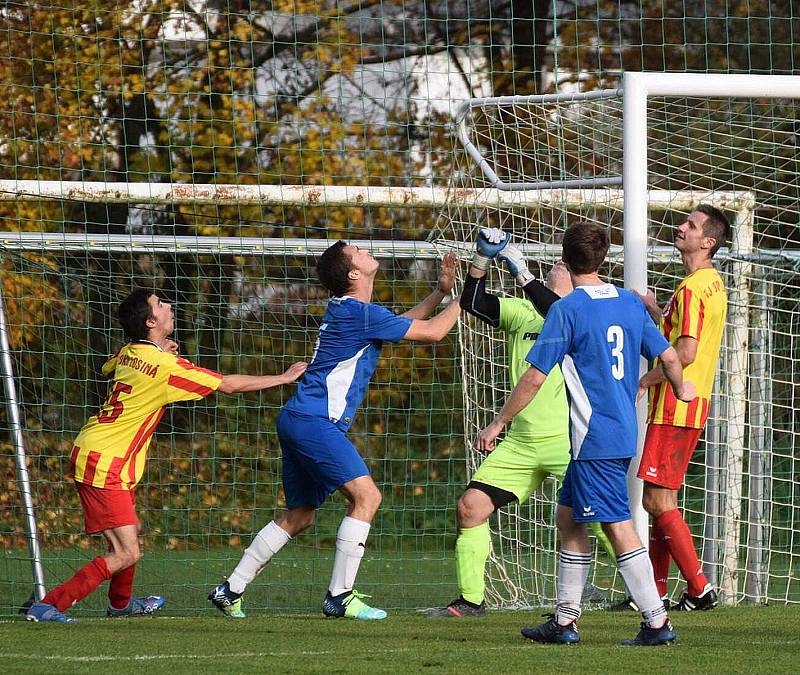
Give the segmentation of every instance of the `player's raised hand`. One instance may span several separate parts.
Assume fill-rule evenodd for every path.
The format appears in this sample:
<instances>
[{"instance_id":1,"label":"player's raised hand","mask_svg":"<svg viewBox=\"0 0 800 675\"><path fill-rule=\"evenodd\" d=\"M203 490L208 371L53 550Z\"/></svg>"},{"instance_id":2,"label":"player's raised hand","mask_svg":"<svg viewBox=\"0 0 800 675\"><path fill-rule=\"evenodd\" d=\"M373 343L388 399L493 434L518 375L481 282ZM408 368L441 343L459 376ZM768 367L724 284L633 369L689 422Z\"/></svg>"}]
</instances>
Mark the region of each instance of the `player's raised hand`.
<instances>
[{"instance_id":1,"label":"player's raised hand","mask_svg":"<svg viewBox=\"0 0 800 675\"><path fill-rule=\"evenodd\" d=\"M178 343L171 339L167 338L164 343L163 346L164 351L170 353L174 354L178 354Z\"/></svg>"},{"instance_id":2,"label":"player's raised hand","mask_svg":"<svg viewBox=\"0 0 800 675\"><path fill-rule=\"evenodd\" d=\"M563 297L571 292L573 288L571 277L565 263L560 259L551 269L546 278L546 286L558 295Z\"/></svg>"},{"instance_id":3,"label":"player's raised hand","mask_svg":"<svg viewBox=\"0 0 800 675\"><path fill-rule=\"evenodd\" d=\"M503 262L509 271L517 280L522 286L531 281L534 277L529 271L522 251L516 246L509 243L497 254L497 259Z\"/></svg>"},{"instance_id":4,"label":"player's raised hand","mask_svg":"<svg viewBox=\"0 0 800 675\"><path fill-rule=\"evenodd\" d=\"M296 362L289 367L281 376L286 384L293 382L300 378L304 373L309 365L304 362Z\"/></svg>"},{"instance_id":5,"label":"player's raised hand","mask_svg":"<svg viewBox=\"0 0 800 675\"><path fill-rule=\"evenodd\" d=\"M504 426L504 424L495 420L480 432L476 437L475 446L478 451L487 453L493 451L495 446L495 440L502 430Z\"/></svg>"},{"instance_id":6,"label":"player's raised hand","mask_svg":"<svg viewBox=\"0 0 800 675\"><path fill-rule=\"evenodd\" d=\"M501 250L507 246L510 241L510 235L497 228L480 228L476 242L476 250L472 262L472 266L484 272L488 270L491 261Z\"/></svg>"},{"instance_id":7,"label":"player's raised hand","mask_svg":"<svg viewBox=\"0 0 800 675\"><path fill-rule=\"evenodd\" d=\"M489 258L493 258L510 243L510 235L499 228L481 228L476 242L476 249L478 253Z\"/></svg>"},{"instance_id":8,"label":"player's raised hand","mask_svg":"<svg viewBox=\"0 0 800 675\"><path fill-rule=\"evenodd\" d=\"M444 257L442 261L439 273L438 286L439 291L446 295L451 294L455 284L456 277L457 255L453 252L449 252Z\"/></svg>"}]
</instances>

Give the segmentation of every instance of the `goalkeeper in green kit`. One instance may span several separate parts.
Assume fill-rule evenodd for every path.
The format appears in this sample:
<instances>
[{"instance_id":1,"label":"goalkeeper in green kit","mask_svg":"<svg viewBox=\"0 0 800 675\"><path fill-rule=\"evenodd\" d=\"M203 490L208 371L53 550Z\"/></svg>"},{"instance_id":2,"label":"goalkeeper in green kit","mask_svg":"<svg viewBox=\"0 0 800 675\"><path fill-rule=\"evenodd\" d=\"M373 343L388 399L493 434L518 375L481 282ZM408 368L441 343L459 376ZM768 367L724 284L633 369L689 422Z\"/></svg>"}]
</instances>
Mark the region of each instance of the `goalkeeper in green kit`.
<instances>
[{"instance_id":1,"label":"goalkeeper in green kit","mask_svg":"<svg viewBox=\"0 0 800 675\"><path fill-rule=\"evenodd\" d=\"M490 534L488 519L495 511L513 502L524 503L549 475L562 480L569 458L568 409L564 381L559 368L554 368L535 399L515 418L504 439L488 455L472 478L457 505L458 533L455 550L459 596L446 607L428 610L428 616L437 617L481 616L485 614L485 567L490 551ZM548 287L536 280L527 268L521 251L510 243L509 235L496 228L484 228L479 233L475 252L460 300L462 309L506 334L510 383L512 388L530 365L524 360L541 329L548 309L559 297L572 291L569 274L563 264L557 264L548 276ZM485 291L486 273L493 258L501 260L522 287L526 298L499 298ZM598 526L593 531L614 560L609 542Z\"/></svg>"}]
</instances>

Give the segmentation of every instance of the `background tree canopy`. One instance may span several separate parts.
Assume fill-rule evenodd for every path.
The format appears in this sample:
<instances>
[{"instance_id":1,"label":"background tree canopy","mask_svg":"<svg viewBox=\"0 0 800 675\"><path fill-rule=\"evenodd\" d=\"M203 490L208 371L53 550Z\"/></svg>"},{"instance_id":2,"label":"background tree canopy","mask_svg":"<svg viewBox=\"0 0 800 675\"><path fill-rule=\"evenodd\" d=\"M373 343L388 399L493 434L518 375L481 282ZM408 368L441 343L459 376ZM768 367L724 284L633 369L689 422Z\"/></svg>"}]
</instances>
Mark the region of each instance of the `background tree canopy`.
<instances>
[{"instance_id":1,"label":"background tree canopy","mask_svg":"<svg viewBox=\"0 0 800 675\"><path fill-rule=\"evenodd\" d=\"M608 0L277 0L270 2L207 0L62 1L58 2L6 2L0 10L0 177L8 179L133 182L412 186L450 185L453 153L450 124L458 102L468 97L584 90L616 86L624 70L797 74L799 20L790 3L765 0L612 1ZM313 283L313 261L306 258L82 253L3 255L3 290L28 428L62 433L67 440L107 393L98 375L102 362L122 341L110 312L135 283L159 287L178 307L178 336L183 352L206 367L273 373L293 359L307 356L326 297ZM431 211L369 207L364 209L178 205L160 207L55 200L0 202L0 230L97 233L424 240L438 215ZM436 347L397 347L382 362L357 432L381 434L374 454L405 457L416 433L424 439L421 455L432 467L461 443L459 379L451 343ZM179 431L240 429L256 436L267 429L283 394L271 391L252 406L178 408L164 423ZM433 264L387 261L377 299L405 308L424 295L436 275ZM59 463L67 441L42 436L42 461ZM419 468L404 460L381 468L387 476L398 470L412 479ZM459 483L444 470L426 474L426 480ZM173 463L164 476L190 469Z\"/></svg>"}]
</instances>

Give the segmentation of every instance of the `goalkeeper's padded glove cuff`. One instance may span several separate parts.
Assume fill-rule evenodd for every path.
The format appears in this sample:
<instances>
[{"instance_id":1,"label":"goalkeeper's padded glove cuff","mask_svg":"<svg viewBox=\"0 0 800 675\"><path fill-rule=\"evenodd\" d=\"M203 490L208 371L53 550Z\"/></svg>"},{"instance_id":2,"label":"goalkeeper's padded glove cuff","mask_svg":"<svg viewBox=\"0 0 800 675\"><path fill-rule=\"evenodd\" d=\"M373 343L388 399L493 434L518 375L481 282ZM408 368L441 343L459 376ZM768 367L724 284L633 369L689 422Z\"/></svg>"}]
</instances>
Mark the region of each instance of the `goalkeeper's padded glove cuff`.
<instances>
[{"instance_id":1,"label":"goalkeeper's padded glove cuff","mask_svg":"<svg viewBox=\"0 0 800 675\"><path fill-rule=\"evenodd\" d=\"M483 255L481 253L475 252L471 264L476 268L481 270L485 272L489 269L491 262L491 258Z\"/></svg>"},{"instance_id":2,"label":"goalkeeper's padded glove cuff","mask_svg":"<svg viewBox=\"0 0 800 675\"><path fill-rule=\"evenodd\" d=\"M528 267L524 267L517 273L516 278L517 282L523 287L535 279L534 275L526 268Z\"/></svg>"}]
</instances>

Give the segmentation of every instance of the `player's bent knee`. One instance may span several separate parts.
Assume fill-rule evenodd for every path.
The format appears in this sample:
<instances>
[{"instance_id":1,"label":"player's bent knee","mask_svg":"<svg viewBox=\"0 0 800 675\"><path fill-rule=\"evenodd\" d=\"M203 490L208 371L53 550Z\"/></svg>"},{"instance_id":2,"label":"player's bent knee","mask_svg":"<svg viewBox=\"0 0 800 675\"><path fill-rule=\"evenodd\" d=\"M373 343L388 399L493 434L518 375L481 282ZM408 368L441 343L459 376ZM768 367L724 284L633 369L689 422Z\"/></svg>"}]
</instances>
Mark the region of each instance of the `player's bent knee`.
<instances>
[{"instance_id":1,"label":"player's bent knee","mask_svg":"<svg viewBox=\"0 0 800 675\"><path fill-rule=\"evenodd\" d=\"M498 487L477 481L470 481L466 490L459 501L457 512L459 519L459 525L468 527L480 524L496 511L517 500L517 496L512 492ZM470 522L461 521L463 508L463 516Z\"/></svg>"},{"instance_id":2,"label":"player's bent knee","mask_svg":"<svg viewBox=\"0 0 800 675\"><path fill-rule=\"evenodd\" d=\"M657 492L655 493L645 491L642 498L642 505L647 513L654 517L658 517L665 512L677 507L677 505L673 506L669 501L664 499L664 495Z\"/></svg>"},{"instance_id":3,"label":"player's bent knee","mask_svg":"<svg viewBox=\"0 0 800 675\"><path fill-rule=\"evenodd\" d=\"M483 523L495 511L495 506L485 494L479 493L483 499L467 492L462 496L457 504L457 518L459 527L474 527Z\"/></svg>"}]
</instances>

